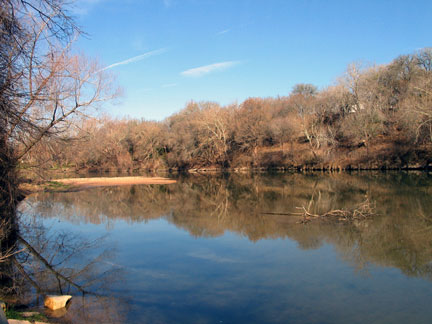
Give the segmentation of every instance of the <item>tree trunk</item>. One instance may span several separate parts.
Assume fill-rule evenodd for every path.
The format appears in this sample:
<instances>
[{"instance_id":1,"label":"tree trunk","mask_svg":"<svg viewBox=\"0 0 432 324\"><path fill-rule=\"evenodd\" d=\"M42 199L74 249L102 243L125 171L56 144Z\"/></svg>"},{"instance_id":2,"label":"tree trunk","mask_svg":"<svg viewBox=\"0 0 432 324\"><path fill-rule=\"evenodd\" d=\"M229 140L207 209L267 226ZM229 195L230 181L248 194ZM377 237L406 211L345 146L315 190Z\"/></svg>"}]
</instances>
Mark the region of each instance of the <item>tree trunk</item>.
<instances>
[{"instance_id":1,"label":"tree trunk","mask_svg":"<svg viewBox=\"0 0 432 324\"><path fill-rule=\"evenodd\" d=\"M7 145L3 137L0 143L1 147L0 148L0 287L3 292L8 293L13 287L13 267L11 257L16 249L17 236L16 209L18 196L16 172L15 173L16 163L11 150Z\"/></svg>"}]
</instances>

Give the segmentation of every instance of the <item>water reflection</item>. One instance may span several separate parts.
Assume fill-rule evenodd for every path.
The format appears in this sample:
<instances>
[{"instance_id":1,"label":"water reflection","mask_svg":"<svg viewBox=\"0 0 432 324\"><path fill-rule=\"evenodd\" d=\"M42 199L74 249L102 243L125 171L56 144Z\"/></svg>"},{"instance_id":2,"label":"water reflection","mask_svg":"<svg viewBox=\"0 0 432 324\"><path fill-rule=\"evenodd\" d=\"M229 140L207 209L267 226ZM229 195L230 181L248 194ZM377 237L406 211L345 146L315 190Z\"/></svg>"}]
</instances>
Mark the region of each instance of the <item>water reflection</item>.
<instances>
[{"instance_id":1,"label":"water reflection","mask_svg":"<svg viewBox=\"0 0 432 324\"><path fill-rule=\"evenodd\" d=\"M8 284L0 285L0 297L13 307L25 307L40 308L43 304L44 295L60 295L69 294L75 296L66 308L53 311L42 310L48 318L61 318L62 323L116 323L124 321L125 307L125 302L110 293L110 286L122 279L122 270L112 266L111 261L115 256L115 250L113 246L106 246L103 236L97 239L88 239L84 236L57 230L48 227L40 221L40 215L31 210L27 210L26 214L20 217L17 222L19 231L15 238L14 253L2 263L2 276L9 278ZM21 206L21 211L26 210L27 203ZM118 306L114 309L110 306L114 303Z\"/></svg>"},{"instance_id":2,"label":"water reflection","mask_svg":"<svg viewBox=\"0 0 432 324\"><path fill-rule=\"evenodd\" d=\"M104 225L111 229L119 218L129 223L139 223L161 218L188 232L194 237L218 237L229 231L236 233L254 242L265 239L289 238L296 241L301 249L316 249L327 243L335 247L341 256L358 269L365 269L369 263L397 268L407 275L432 279L432 273L432 185L431 177L427 174L383 173L362 173L357 175L343 174L299 174L255 175L251 177L242 175L212 176L196 176L179 179L177 184L162 186L139 186L100 188L79 192L56 194L43 193L30 197L28 202L36 213L46 218L55 217L77 224L87 223ZM298 224L299 218L285 215L297 211L296 207L304 207L314 213L319 214L335 209L349 208L364 201L366 198L375 203L379 215L370 220L344 224L324 222L314 222L306 225Z\"/></svg>"}]
</instances>

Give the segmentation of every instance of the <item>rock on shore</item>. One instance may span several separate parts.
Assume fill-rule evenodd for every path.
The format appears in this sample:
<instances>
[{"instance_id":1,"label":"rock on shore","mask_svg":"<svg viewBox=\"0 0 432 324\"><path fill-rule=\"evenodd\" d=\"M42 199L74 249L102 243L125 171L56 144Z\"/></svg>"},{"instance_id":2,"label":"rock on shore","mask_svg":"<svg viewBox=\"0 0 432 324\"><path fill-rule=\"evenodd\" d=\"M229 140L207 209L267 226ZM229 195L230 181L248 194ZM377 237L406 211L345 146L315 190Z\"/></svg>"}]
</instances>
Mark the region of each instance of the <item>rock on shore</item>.
<instances>
[{"instance_id":1,"label":"rock on shore","mask_svg":"<svg viewBox=\"0 0 432 324\"><path fill-rule=\"evenodd\" d=\"M64 308L69 300L73 297L69 295L63 295L59 296L53 295L48 295L45 297L44 306L52 310L56 310L62 308Z\"/></svg>"}]
</instances>

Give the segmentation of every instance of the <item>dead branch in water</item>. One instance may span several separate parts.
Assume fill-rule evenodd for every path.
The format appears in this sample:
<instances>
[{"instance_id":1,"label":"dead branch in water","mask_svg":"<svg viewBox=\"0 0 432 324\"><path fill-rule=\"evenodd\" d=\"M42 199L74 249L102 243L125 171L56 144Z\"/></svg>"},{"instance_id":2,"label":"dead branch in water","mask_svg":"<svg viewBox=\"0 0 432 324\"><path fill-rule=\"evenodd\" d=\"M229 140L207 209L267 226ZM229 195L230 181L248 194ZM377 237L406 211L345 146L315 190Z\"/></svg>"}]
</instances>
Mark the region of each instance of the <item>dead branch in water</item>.
<instances>
[{"instance_id":1,"label":"dead branch in water","mask_svg":"<svg viewBox=\"0 0 432 324\"><path fill-rule=\"evenodd\" d=\"M293 215L303 216L303 219L299 223L305 224L315 219L322 219L340 221L346 222L344 221L364 220L368 218L377 214L375 210L375 203L371 203L367 198L364 202L352 209L338 209L329 211L323 214L315 214L311 213L304 207L295 207L303 211L299 213L293 213Z\"/></svg>"}]
</instances>

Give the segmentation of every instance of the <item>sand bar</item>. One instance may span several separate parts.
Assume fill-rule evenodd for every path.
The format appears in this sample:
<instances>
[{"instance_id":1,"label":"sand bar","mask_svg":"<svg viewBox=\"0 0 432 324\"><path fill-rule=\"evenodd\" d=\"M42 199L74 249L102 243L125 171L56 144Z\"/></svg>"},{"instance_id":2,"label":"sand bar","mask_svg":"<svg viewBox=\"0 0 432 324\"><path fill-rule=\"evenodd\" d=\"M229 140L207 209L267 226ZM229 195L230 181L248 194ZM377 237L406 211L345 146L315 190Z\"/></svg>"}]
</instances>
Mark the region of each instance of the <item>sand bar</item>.
<instances>
[{"instance_id":1,"label":"sand bar","mask_svg":"<svg viewBox=\"0 0 432 324\"><path fill-rule=\"evenodd\" d=\"M176 183L176 180L160 177L148 177L135 176L131 177L105 177L83 178L77 178L55 179L51 180L57 182L67 185L80 188L87 188L105 186L133 185L134 184L169 184Z\"/></svg>"}]
</instances>

